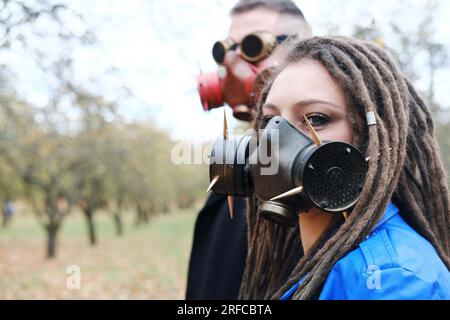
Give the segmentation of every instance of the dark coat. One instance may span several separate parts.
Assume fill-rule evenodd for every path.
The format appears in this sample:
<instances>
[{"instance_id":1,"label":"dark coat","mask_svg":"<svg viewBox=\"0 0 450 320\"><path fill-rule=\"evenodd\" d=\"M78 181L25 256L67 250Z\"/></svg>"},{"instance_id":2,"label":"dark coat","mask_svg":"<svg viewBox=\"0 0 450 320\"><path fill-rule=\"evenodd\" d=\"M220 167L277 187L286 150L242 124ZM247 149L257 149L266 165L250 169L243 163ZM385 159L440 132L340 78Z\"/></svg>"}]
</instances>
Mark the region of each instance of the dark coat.
<instances>
[{"instance_id":1,"label":"dark coat","mask_svg":"<svg viewBox=\"0 0 450 320\"><path fill-rule=\"evenodd\" d=\"M199 213L195 226L192 249L189 266L186 299L237 299L244 270L247 251L247 227L245 198L234 197L234 217L231 221L228 209L227 197L211 194L203 208Z\"/></svg>"}]
</instances>

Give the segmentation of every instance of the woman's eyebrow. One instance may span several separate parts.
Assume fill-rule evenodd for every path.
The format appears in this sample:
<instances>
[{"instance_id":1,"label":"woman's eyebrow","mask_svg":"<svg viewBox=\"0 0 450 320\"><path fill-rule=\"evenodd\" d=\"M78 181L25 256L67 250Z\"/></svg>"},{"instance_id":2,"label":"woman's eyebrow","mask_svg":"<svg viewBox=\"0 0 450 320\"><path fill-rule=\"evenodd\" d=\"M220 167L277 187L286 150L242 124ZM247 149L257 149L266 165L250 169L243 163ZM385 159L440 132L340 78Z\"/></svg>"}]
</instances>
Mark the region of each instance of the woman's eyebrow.
<instances>
[{"instance_id":1,"label":"woman's eyebrow","mask_svg":"<svg viewBox=\"0 0 450 320\"><path fill-rule=\"evenodd\" d=\"M263 105L262 108L264 109L266 108L271 109L275 111L279 110L278 109L276 106L270 103L267 103Z\"/></svg>"},{"instance_id":2,"label":"woman's eyebrow","mask_svg":"<svg viewBox=\"0 0 450 320\"><path fill-rule=\"evenodd\" d=\"M326 104L331 106L340 110L342 110L342 107L334 103L328 101L316 99L309 99L305 100L301 100L294 104L294 106L300 107L313 104Z\"/></svg>"}]
</instances>

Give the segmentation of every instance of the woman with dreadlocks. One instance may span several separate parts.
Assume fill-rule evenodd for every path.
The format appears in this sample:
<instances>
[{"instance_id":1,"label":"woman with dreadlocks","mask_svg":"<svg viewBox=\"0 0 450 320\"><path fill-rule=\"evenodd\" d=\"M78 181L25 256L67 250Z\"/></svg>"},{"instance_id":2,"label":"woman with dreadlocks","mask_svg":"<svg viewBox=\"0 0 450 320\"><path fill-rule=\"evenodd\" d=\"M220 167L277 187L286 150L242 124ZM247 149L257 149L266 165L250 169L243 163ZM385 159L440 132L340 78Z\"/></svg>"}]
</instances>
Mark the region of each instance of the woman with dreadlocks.
<instances>
[{"instance_id":1,"label":"woman with dreadlocks","mask_svg":"<svg viewBox=\"0 0 450 320\"><path fill-rule=\"evenodd\" d=\"M265 220L258 213L258 202L254 197L249 206L249 252L240 295L245 299L450 299L450 217L448 188L444 171L434 133L434 127L429 108L391 58L376 45L342 37L316 37L292 43L287 58L262 91L256 124L258 129L265 117L281 116L298 129L306 133L310 123L322 140L347 142L359 148L368 159L368 170L358 202L348 214L331 215L316 208L298 214L298 227L293 229ZM303 250L303 256L294 268L285 265L298 250Z\"/></svg>"}]
</instances>

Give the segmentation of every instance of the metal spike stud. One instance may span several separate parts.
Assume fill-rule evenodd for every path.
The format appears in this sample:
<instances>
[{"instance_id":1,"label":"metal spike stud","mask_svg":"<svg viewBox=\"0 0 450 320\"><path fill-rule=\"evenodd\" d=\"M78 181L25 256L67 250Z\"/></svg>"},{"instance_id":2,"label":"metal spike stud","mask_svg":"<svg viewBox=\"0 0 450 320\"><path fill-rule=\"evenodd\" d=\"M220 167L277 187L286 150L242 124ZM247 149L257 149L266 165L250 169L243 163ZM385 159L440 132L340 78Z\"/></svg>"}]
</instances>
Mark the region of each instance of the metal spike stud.
<instances>
[{"instance_id":1,"label":"metal spike stud","mask_svg":"<svg viewBox=\"0 0 450 320\"><path fill-rule=\"evenodd\" d=\"M319 146L323 143L322 142L320 138L315 130L306 116L305 114L304 117L304 118L306 122L311 133L311 136L314 143L318 146Z\"/></svg>"},{"instance_id":2,"label":"metal spike stud","mask_svg":"<svg viewBox=\"0 0 450 320\"><path fill-rule=\"evenodd\" d=\"M228 199L228 206L231 220L232 218L233 220L234 213L233 202L233 198L232 196L228 196L227 201Z\"/></svg>"},{"instance_id":3,"label":"metal spike stud","mask_svg":"<svg viewBox=\"0 0 450 320\"><path fill-rule=\"evenodd\" d=\"M348 218L348 212L346 211L344 211L343 214L344 219L347 220Z\"/></svg>"},{"instance_id":4,"label":"metal spike stud","mask_svg":"<svg viewBox=\"0 0 450 320\"><path fill-rule=\"evenodd\" d=\"M215 176L211 182L209 186L206 191L208 193L213 187L217 182L219 178L219 176Z\"/></svg>"},{"instance_id":5,"label":"metal spike stud","mask_svg":"<svg viewBox=\"0 0 450 320\"><path fill-rule=\"evenodd\" d=\"M368 157L364 160L366 160L366 162L370 160L370 157ZM378 152L377 157L379 157L381 153L379 153ZM392 148L387 149L390 151L392 151Z\"/></svg>"},{"instance_id":6,"label":"metal spike stud","mask_svg":"<svg viewBox=\"0 0 450 320\"><path fill-rule=\"evenodd\" d=\"M225 140L228 138L228 129L226 116L225 109L224 112L224 117L223 132L223 136Z\"/></svg>"},{"instance_id":7,"label":"metal spike stud","mask_svg":"<svg viewBox=\"0 0 450 320\"><path fill-rule=\"evenodd\" d=\"M290 190L270 199L272 201L277 200L288 197L293 195L298 194L302 192L303 188L304 187L300 186Z\"/></svg>"}]
</instances>

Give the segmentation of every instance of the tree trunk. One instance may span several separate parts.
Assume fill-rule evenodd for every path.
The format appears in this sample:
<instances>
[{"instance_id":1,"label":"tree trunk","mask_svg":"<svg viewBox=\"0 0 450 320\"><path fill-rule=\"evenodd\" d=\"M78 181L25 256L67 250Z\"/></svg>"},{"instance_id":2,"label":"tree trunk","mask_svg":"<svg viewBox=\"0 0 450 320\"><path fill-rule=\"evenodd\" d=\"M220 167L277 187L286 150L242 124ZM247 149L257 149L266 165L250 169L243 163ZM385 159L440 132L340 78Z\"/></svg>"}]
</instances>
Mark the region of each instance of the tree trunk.
<instances>
[{"instance_id":1,"label":"tree trunk","mask_svg":"<svg viewBox=\"0 0 450 320\"><path fill-rule=\"evenodd\" d=\"M114 215L114 219L116 230L116 232L118 236L122 236L123 234L123 225L121 217L119 212L116 212Z\"/></svg>"},{"instance_id":2,"label":"tree trunk","mask_svg":"<svg viewBox=\"0 0 450 320\"><path fill-rule=\"evenodd\" d=\"M8 218L7 214L3 209L2 213L3 219L3 224L2 222L3 228L6 228L8 223Z\"/></svg>"},{"instance_id":3,"label":"tree trunk","mask_svg":"<svg viewBox=\"0 0 450 320\"><path fill-rule=\"evenodd\" d=\"M142 210L143 218L144 223L147 224L148 224L149 220L149 214L147 209L143 209L145 210Z\"/></svg>"},{"instance_id":4,"label":"tree trunk","mask_svg":"<svg viewBox=\"0 0 450 320\"><path fill-rule=\"evenodd\" d=\"M135 225L138 226L143 222L143 210L139 204L137 205L136 206L136 216Z\"/></svg>"},{"instance_id":5,"label":"tree trunk","mask_svg":"<svg viewBox=\"0 0 450 320\"><path fill-rule=\"evenodd\" d=\"M51 259L55 258L56 254L57 235L58 229L58 225L53 224L49 224L46 229L47 231L47 258Z\"/></svg>"},{"instance_id":6,"label":"tree trunk","mask_svg":"<svg viewBox=\"0 0 450 320\"><path fill-rule=\"evenodd\" d=\"M89 241L91 245L96 245L97 241L95 226L93 219L94 212L91 207L87 206L84 210L85 215L87 220L87 224L89 237Z\"/></svg>"}]
</instances>

